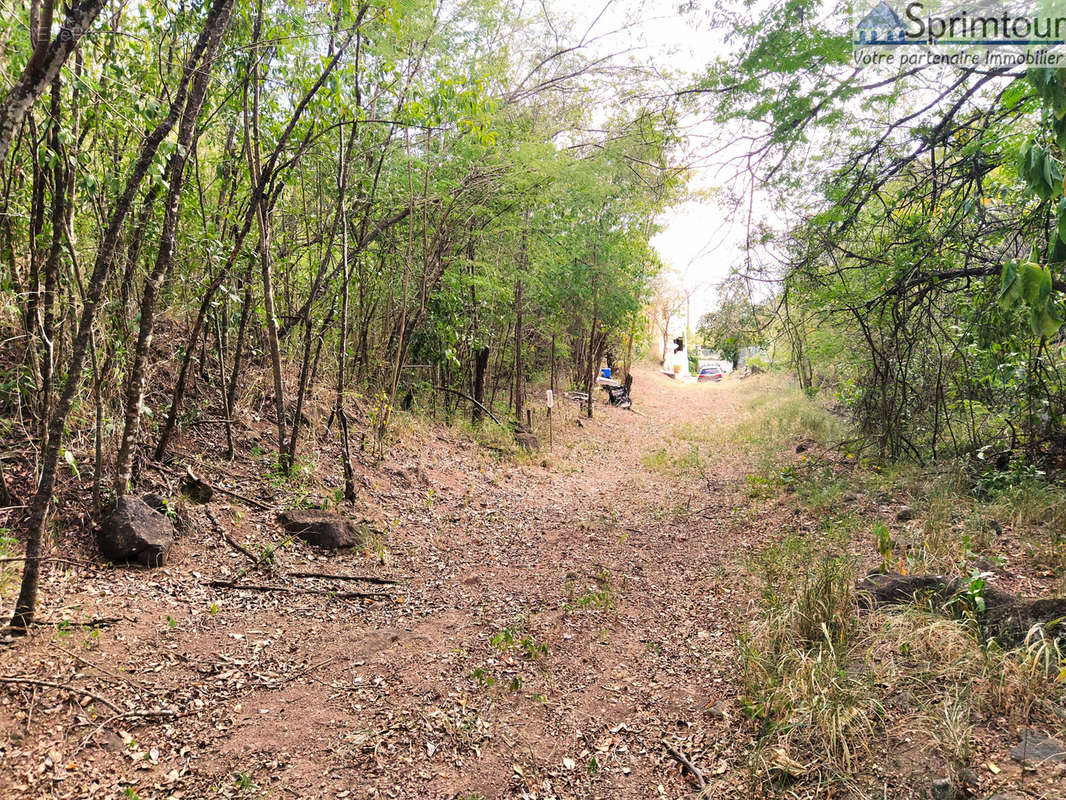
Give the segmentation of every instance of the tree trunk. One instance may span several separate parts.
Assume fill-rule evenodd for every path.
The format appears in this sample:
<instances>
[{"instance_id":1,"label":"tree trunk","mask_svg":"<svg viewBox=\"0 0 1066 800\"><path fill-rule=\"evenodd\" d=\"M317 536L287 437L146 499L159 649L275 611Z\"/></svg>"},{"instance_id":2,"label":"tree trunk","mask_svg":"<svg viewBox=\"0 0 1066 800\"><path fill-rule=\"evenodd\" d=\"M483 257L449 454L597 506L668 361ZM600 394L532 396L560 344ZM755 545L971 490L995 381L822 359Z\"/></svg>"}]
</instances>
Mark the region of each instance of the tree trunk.
<instances>
[{"instance_id":1,"label":"tree trunk","mask_svg":"<svg viewBox=\"0 0 1066 800\"><path fill-rule=\"evenodd\" d=\"M261 194L255 206L255 215L258 231L258 247L265 316L265 325L274 389L277 435L278 468L284 474L289 473L292 462L287 447L285 394L278 334L278 324L276 316L271 257L270 205L265 194ZM253 185L259 185L261 177L259 112L260 108L260 79L257 66L253 66L252 74L251 139L246 147L250 173ZM259 3L256 23L256 32L252 37L257 40L262 18L262 3ZM249 112L246 101L245 113L246 119ZM245 135L249 135L247 120Z\"/></svg>"},{"instance_id":2,"label":"tree trunk","mask_svg":"<svg viewBox=\"0 0 1066 800\"><path fill-rule=\"evenodd\" d=\"M4 160L17 131L39 95L59 74L61 68L82 37L87 32L106 3L106 0L84 0L70 9L56 38L49 42L47 38L52 26L52 11L54 3L50 0L45 5L46 13L41 15L33 54L16 83L0 104L0 163Z\"/></svg>"},{"instance_id":3,"label":"tree trunk","mask_svg":"<svg viewBox=\"0 0 1066 800\"><path fill-rule=\"evenodd\" d=\"M233 0L219 0L219 14L196 71L178 129L177 147L170 157L167 172L168 195L155 265L144 286L140 305L138 338L135 346L133 362L128 371L125 399L124 426L116 461L113 489L117 498L121 498L130 486L134 449L137 443L144 398L145 370L154 330L155 312L159 292L169 276L174 260L174 251L181 204L181 197L188 154L193 144L196 123L205 100L216 55L223 35L228 26Z\"/></svg>"},{"instance_id":4,"label":"tree trunk","mask_svg":"<svg viewBox=\"0 0 1066 800\"><path fill-rule=\"evenodd\" d=\"M522 347L524 331L522 309L522 283L521 274L516 278L515 299L515 308L516 320L515 324L514 387L514 405L516 418L520 426L523 410L524 389L522 380L523 372Z\"/></svg>"},{"instance_id":5,"label":"tree trunk","mask_svg":"<svg viewBox=\"0 0 1066 800\"><path fill-rule=\"evenodd\" d=\"M593 418L593 392L596 369L598 365L598 361L595 357L597 346L598 310L598 305L594 303L593 316L588 345L588 358L586 366L585 385L585 390L587 394L587 418Z\"/></svg>"},{"instance_id":6,"label":"tree trunk","mask_svg":"<svg viewBox=\"0 0 1066 800\"><path fill-rule=\"evenodd\" d=\"M48 424L48 447L43 451L40 481L28 509L26 557L21 585L11 625L12 632L23 635L32 623L35 612L40 571L42 535L55 481L62 436L74 398L79 386L87 349L95 320L96 311L114 260L120 231L134 199L146 175L161 142L173 129L184 105L193 68L198 62L225 9L227 17L232 0L215 0L197 44L189 58L180 84L166 116L145 139L121 195L117 199L107 226L101 238L92 274L86 288L84 301L63 391ZM3 128L0 124L0 151L3 146Z\"/></svg>"},{"instance_id":7,"label":"tree trunk","mask_svg":"<svg viewBox=\"0 0 1066 800\"><path fill-rule=\"evenodd\" d=\"M471 419L474 424L478 424L483 418L482 407L485 401L485 382L490 353L490 348L486 346L475 350L475 356L473 390L473 398L475 402L472 407Z\"/></svg>"},{"instance_id":8,"label":"tree trunk","mask_svg":"<svg viewBox=\"0 0 1066 800\"><path fill-rule=\"evenodd\" d=\"M55 304L66 211L66 169L63 158L59 158L60 146L59 138L60 114L60 81L58 77L52 83L52 96L50 109L51 125L50 137L52 150L56 153L56 162L52 171L53 177L51 213L51 241L47 258L44 267L44 290L41 307L40 334L43 346L40 365L41 383L41 406L42 448L47 448L47 421L50 415L54 385L55 353L54 341L55 333Z\"/></svg>"}]
</instances>

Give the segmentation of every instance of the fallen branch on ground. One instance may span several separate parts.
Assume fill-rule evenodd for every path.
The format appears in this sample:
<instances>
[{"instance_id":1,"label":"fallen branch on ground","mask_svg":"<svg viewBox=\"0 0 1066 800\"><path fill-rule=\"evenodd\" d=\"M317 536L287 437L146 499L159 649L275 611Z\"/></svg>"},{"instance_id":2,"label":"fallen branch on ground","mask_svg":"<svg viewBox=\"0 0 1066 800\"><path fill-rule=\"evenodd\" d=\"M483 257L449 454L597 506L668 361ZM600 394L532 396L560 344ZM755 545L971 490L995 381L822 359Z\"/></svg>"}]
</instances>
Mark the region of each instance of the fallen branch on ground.
<instances>
[{"instance_id":1,"label":"fallen branch on ground","mask_svg":"<svg viewBox=\"0 0 1066 800\"><path fill-rule=\"evenodd\" d=\"M100 564L91 561L61 557L42 557L38 560L41 562L64 563L76 566L81 566L101 568ZM26 560L26 556L17 556L15 557L6 557L0 558L0 563L22 562Z\"/></svg>"},{"instance_id":2,"label":"fallen branch on ground","mask_svg":"<svg viewBox=\"0 0 1066 800\"><path fill-rule=\"evenodd\" d=\"M683 753L676 749L667 741L663 739L662 744L669 754L685 769L695 778L701 791L706 788L706 783L702 774Z\"/></svg>"},{"instance_id":3,"label":"fallen branch on ground","mask_svg":"<svg viewBox=\"0 0 1066 800\"><path fill-rule=\"evenodd\" d=\"M277 592L291 594L300 594L324 596L340 599L386 599L390 597L385 593L372 593L336 591L279 586L275 585L245 584L234 581L211 580L203 584L215 588L223 588L261 592Z\"/></svg>"},{"instance_id":4,"label":"fallen branch on ground","mask_svg":"<svg viewBox=\"0 0 1066 800\"><path fill-rule=\"evenodd\" d=\"M127 713L117 704L101 696L89 691L68 685L55 682L18 676L0 676L0 683L20 685L20 684L57 689L66 691L72 694L86 696L106 706L119 714Z\"/></svg>"},{"instance_id":5,"label":"fallen branch on ground","mask_svg":"<svg viewBox=\"0 0 1066 800\"><path fill-rule=\"evenodd\" d=\"M105 628L110 627L122 621L132 621L131 619L119 617L101 617L90 620L82 621L65 619L57 620L46 619L44 620L34 620L32 624L36 626L53 626L66 625L71 627L88 628Z\"/></svg>"},{"instance_id":6,"label":"fallen branch on ground","mask_svg":"<svg viewBox=\"0 0 1066 800\"><path fill-rule=\"evenodd\" d=\"M248 558L257 566L260 564L260 558L236 541L226 532L224 528L215 517L210 509L206 509L206 513L209 519L225 543Z\"/></svg>"},{"instance_id":7,"label":"fallen branch on ground","mask_svg":"<svg viewBox=\"0 0 1066 800\"><path fill-rule=\"evenodd\" d=\"M64 648L53 642L52 646L61 652L89 667L113 679L123 681L135 685L139 685L138 681L128 675L123 675L112 672L80 655Z\"/></svg>"},{"instance_id":8,"label":"fallen branch on ground","mask_svg":"<svg viewBox=\"0 0 1066 800\"><path fill-rule=\"evenodd\" d=\"M473 398L461 392L447 387L439 386L434 386L434 390L442 391L454 394L470 402L479 408L485 413L498 425L502 427L506 427L487 407Z\"/></svg>"},{"instance_id":9,"label":"fallen branch on ground","mask_svg":"<svg viewBox=\"0 0 1066 800\"><path fill-rule=\"evenodd\" d=\"M377 585L397 585L401 584L401 580L368 576L346 575L339 575L315 572L289 572L284 574L285 577L296 578L318 578L331 579L343 581L361 581Z\"/></svg>"},{"instance_id":10,"label":"fallen branch on ground","mask_svg":"<svg viewBox=\"0 0 1066 800\"><path fill-rule=\"evenodd\" d=\"M109 718L101 723L89 734L85 737L74 751L75 755L80 754L92 739L108 726L121 719L134 718L149 718L153 717L168 718L176 718L187 715L175 711L167 710L151 710L149 711L130 711L119 713Z\"/></svg>"}]
</instances>

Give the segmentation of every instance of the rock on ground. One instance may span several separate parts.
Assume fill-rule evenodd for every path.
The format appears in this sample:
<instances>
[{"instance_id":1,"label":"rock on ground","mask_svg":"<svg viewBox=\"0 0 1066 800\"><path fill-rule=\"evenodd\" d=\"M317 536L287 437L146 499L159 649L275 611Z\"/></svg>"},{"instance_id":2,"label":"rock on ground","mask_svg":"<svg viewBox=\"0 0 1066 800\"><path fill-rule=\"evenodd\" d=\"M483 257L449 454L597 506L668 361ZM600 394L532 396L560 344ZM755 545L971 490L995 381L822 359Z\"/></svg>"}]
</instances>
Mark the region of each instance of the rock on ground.
<instances>
[{"instance_id":1,"label":"rock on ground","mask_svg":"<svg viewBox=\"0 0 1066 800\"><path fill-rule=\"evenodd\" d=\"M1022 763L1032 763L1036 765L1058 763L1066 760L1066 748L1061 741L1046 736L1038 731L1027 729L1022 734L1020 743L1010 751L1011 758Z\"/></svg>"},{"instance_id":2,"label":"rock on ground","mask_svg":"<svg viewBox=\"0 0 1066 800\"><path fill-rule=\"evenodd\" d=\"M328 549L338 549L363 547L368 544L373 532L369 525L359 524L337 513L318 510L290 510L279 515L279 520L287 533L303 539L312 545Z\"/></svg>"},{"instance_id":3,"label":"rock on ground","mask_svg":"<svg viewBox=\"0 0 1066 800\"><path fill-rule=\"evenodd\" d=\"M99 547L104 558L112 562L138 562L150 567L163 566L174 540L174 529L167 517L156 511L141 499L129 496L120 498L101 526L98 536Z\"/></svg>"},{"instance_id":4,"label":"rock on ground","mask_svg":"<svg viewBox=\"0 0 1066 800\"><path fill-rule=\"evenodd\" d=\"M524 449L531 452L539 449L539 440L534 434L526 432L519 432L515 434L516 442Z\"/></svg>"}]
</instances>

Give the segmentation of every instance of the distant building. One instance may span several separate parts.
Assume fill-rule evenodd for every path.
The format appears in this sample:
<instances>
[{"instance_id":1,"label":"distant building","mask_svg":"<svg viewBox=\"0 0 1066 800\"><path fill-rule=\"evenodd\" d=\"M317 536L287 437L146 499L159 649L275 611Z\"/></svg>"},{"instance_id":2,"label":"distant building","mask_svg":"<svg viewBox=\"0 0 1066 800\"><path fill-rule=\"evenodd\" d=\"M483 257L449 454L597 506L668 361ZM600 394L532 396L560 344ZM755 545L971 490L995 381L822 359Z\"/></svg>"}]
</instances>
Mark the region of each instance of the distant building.
<instances>
[{"instance_id":1,"label":"distant building","mask_svg":"<svg viewBox=\"0 0 1066 800\"><path fill-rule=\"evenodd\" d=\"M749 359L755 358L770 364L772 360L768 352L765 348L756 346L750 346L748 347L743 347L738 350L737 363L737 370L747 370Z\"/></svg>"}]
</instances>

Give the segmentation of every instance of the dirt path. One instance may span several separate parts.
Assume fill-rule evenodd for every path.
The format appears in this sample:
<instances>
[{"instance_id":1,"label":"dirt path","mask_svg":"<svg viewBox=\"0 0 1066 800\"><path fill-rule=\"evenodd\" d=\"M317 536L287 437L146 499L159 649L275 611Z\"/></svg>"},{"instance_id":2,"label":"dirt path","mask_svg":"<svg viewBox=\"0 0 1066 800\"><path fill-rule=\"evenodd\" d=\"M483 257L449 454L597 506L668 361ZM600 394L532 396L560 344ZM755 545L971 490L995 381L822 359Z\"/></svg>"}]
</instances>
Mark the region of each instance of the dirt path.
<instances>
[{"instance_id":1,"label":"dirt path","mask_svg":"<svg viewBox=\"0 0 1066 800\"><path fill-rule=\"evenodd\" d=\"M324 596L221 590L204 585L209 578L233 577L250 562L225 544L200 508L171 565L162 570L75 568L53 573L43 593L52 620L120 616L119 623L98 630L60 623L0 651L0 673L43 679L93 692L123 709L165 709L179 715L145 720L104 707L100 702L44 687L6 685L0 708L0 797L11 797L636 798L693 796L696 785L679 766L679 755L692 761L721 798L744 790L743 742L730 700L736 693L735 634L750 610L735 566L763 534L748 516L732 514L734 489L747 473L744 458L705 443L740 414L734 384L682 385L651 371L636 374L637 414L598 405L595 419L578 427L576 408L558 408L554 451L519 464L500 462L441 428L409 430L409 445L391 451L384 467L361 469L367 508L390 528L378 553L323 556L298 543L279 551L277 569L405 578L386 601L367 603ZM271 517L223 500L209 507L231 536L256 551L280 535ZM695 456L698 444L706 478L682 483L670 463ZM317 473L329 486L334 458L324 444ZM308 579L299 586L349 590L366 585ZM255 583L278 583L275 576L252 574ZM187 451L209 450L190 440Z\"/></svg>"}]
</instances>

